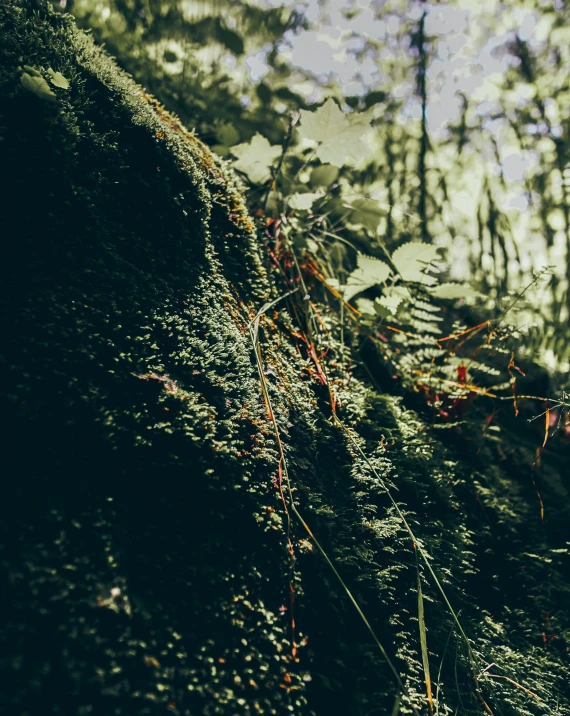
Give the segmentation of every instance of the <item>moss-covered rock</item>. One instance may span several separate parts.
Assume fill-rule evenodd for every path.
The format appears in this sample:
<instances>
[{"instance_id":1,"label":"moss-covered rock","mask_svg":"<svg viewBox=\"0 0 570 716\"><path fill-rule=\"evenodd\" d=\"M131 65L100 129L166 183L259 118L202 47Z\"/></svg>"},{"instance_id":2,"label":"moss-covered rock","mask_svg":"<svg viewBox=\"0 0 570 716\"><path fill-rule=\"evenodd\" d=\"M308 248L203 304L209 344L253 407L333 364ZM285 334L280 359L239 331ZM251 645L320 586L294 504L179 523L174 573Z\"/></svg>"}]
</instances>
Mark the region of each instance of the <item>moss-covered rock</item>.
<instances>
[{"instance_id":1,"label":"moss-covered rock","mask_svg":"<svg viewBox=\"0 0 570 716\"><path fill-rule=\"evenodd\" d=\"M2 349L3 479L1 564L7 579L0 641L4 682L0 697L3 714L137 715L142 714L396 714L399 688L339 580L295 517L282 486L277 438L263 396L248 325L264 302L277 295L232 173L65 17L52 14L43 3L12 1L0 7L0 165L3 176ZM418 626L417 574L422 573L432 677L438 684L438 713L568 714L568 484L561 462L544 456L546 521L541 521L530 471L533 455L515 442L438 441L425 421L399 398L381 395L355 378L341 396L339 413L352 433L341 430L295 348L295 330L281 304L261 320L269 391L297 505L353 594L402 677L406 692L399 713L427 712ZM430 558L471 642L473 665L444 603L385 490L392 491Z\"/></svg>"}]
</instances>

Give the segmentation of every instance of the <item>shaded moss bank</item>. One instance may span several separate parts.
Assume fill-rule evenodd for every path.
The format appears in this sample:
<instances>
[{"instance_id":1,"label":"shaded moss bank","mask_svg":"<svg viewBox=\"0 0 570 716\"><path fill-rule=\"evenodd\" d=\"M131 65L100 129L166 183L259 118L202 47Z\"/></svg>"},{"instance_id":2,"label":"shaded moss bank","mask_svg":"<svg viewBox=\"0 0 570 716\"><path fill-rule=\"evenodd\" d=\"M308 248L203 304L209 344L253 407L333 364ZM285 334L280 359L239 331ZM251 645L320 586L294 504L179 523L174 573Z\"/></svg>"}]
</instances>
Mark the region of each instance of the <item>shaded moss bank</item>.
<instances>
[{"instance_id":1,"label":"shaded moss bank","mask_svg":"<svg viewBox=\"0 0 570 716\"><path fill-rule=\"evenodd\" d=\"M0 7L0 156L5 252L2 267L2 413L5 417L2 496L2 564L7 598L0 640L5 687L0 691L0 707L4 714L136 715L141 714L390 714L399 689L332 572L297 523L289 531L278 486L278 446L263 402L247 324L266 300L277 295L231 173L66 18L53 15L41 3L9 2ZM500 715L568 712L568 487L563 458L544 456L543 496L549 520L541 522L528 467L534 459L528 447L473 440L442 444L419 415L354 378L339 412L370 460L365 462L331 420L315 380L307 376L291 337L294 328L284 310L264 320L263 344L272 371L269 386L299 507L353 591L402 676L407 692L400 713L426 712L417 618L417 566L411 544L380 483L389 484L429 554L472 642L478 669L496 663L494 674L513 680L481 678L477 689L465 648L453 632L453 621L422 565L432 676L440 674L439 713L483 714L483 700ZM50 69L69 81L69 88L54 86Z\"/></svg>"}]
</instances>

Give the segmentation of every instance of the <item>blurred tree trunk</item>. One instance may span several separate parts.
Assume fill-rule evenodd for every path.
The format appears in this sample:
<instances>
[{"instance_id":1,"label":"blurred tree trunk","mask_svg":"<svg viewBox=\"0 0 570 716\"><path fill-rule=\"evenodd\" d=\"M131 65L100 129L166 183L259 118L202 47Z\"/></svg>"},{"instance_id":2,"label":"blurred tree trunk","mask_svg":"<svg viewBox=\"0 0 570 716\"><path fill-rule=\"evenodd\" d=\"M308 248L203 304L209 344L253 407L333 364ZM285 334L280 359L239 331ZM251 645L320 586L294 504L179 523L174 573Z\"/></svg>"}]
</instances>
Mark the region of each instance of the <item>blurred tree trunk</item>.
<instances>
[{"instance_id":1,"label":"blurred tree trunk","mask_svg":"<svg viewBox=\"0 0 570 716\"><path fill-rule=\"evenodd\" d=\"M5 419L1 565L6 576L4 618L0 639L4 681L0 702L3 714L137 715L144 714L390 714L399 689L337 579L296 520L289 524L279 485L279 451L262 392L247 324L266 301L278 295L231 172L70 22L38 3L9 2L0 7L0 164L3 174L4 260L2 264L2 413ZM514 444L501 464L494 443L487 442L461 459L463 444L439 444L416 413L354 378L344 402L344 417L371 462L355 453L354 444L331 420L329 408L296 352L291 324L284 311L262 318L263 350L271 369L268 384L298 505L354 593L394 663L418 712L427 713L417 619L417 570L414 551L378 480L391 485L425 545L484 667L493 659L507 675L551 703L569 704L563 664L568 623L563 607L565 550L551 551L567 533L567 492L554 459L540 491L550 510L548 524L541 523L528 469L533 453ZM445 651L454 621L428 578L424 589L433 678L441 665L440 712L482 713L482 699L502 713L544 713L541 703L508 681L475 682L460 639Z\"/></svg>"}]
</instances>

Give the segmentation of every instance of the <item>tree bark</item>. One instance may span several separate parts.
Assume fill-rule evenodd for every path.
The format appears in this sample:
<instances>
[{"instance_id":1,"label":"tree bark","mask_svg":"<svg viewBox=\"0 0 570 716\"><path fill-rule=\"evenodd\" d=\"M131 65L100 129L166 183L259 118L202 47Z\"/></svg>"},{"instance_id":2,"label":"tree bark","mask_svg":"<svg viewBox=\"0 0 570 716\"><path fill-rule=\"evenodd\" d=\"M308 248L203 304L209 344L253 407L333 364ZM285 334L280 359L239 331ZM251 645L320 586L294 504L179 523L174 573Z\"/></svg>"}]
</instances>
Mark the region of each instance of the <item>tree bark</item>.
<instances>
[{"instance_id":1,"label":"tree bark","mask_svg":"<svg viewBox=\"0 0 570 716\"><path fill-rule=\"evenodd\" d=\"M0 158L5 245L2 266L2 412L4 416L3 545L0 560L6 576L0 702L2 713L23 715L262 714L380 714L413 712L428 713L418 622L418 571L422 577L432 680L439 683L439 713L543 714L570 709L568 686L568 508L567 475L560 460L546 458L540 491L549 519L541 522L530 468L533 452L511 440L501 462L495 442L457 437L441 441L406 401L374 389L355 376L339 402L347 431L339 428L317 377L309 375L296 349L295 326L282 301L259 320L266 380L260 381L249 325L261 306L280 295L231 171L71 23L43 5L14 1L0 7ZM389 499L385 486L396 496L471 641L471 659L450 612ZM399 686L343 586L347 586L400 674ZM296 509L284 484L277 434L283 446ZM294 513L300 511L343 583ZM51 69L69 81L69 88L53 85ZM493 661L492 676L474 678ZM275 423L262 396L266 386Z\"/></svg>"}]
</instances>

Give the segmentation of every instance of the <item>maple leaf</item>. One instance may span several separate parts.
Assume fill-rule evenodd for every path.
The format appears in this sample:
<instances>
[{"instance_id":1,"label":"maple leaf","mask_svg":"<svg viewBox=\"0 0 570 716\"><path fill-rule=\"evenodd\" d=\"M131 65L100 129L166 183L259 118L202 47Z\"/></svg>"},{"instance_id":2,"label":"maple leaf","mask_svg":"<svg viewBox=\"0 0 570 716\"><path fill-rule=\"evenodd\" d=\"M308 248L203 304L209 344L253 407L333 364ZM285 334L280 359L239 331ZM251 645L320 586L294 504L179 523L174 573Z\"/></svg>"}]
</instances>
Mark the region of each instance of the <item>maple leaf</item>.
<instances>
[{"instance_id":1,"label":"maple leaf","mask_svg":"<svg viewBox=\"0 0 570 716\"><path fill-rule=\"evenodd\" d=\"M238 170L246 174L253 183L261 184L267 180L270 176L269 168L277 157L281 154L282 148L277 145L271 145L265 137L257 133L250 142L240 144L231 148L231 153L238 158L234 163L234 167Z\"/></svg>"},{"instance_id":2,"label":"maple leaf","mask_svg":"<svg viewBox=\"0 0 570 716\"><path fill-rule=\"evenodd\" d=\"M317 142L318 146L314 155L322 162L340 167L346 164L355 163L367 155L369 150L363 136L370 127L370 117L366 115L343 113L333 99L329 98L321 107L314 111L300 110L301 118L301 125L299 130L302 137Z\"/></svg>"}]
</instances>

